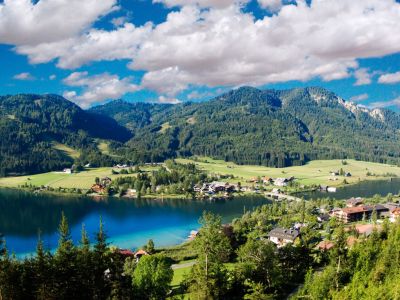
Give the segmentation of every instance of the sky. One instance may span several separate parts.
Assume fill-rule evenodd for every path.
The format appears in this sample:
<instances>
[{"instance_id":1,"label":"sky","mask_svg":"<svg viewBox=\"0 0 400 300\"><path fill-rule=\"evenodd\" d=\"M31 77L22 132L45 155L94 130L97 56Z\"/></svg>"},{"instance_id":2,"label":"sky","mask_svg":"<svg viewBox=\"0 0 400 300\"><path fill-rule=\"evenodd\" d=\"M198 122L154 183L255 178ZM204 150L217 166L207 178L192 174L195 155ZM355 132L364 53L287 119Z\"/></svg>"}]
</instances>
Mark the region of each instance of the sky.
<instances>
[{"instance_id":1,"label":"sky","mask_svg":"<svg viewBox=\"0 0 400 300\"><path fill-rule=\"evenodd\" d=\"M23 93L43 94L48 93L59 94L85 108L117 99L163 103L175 103L207 100L231 89L243 86L252 86L264 89L284 89L309 86L323 86L345 99L369 107L385 107L400 111L400 2L392 0L169 0L0 0L0 95Z\"/></svg>"}]
</instances>

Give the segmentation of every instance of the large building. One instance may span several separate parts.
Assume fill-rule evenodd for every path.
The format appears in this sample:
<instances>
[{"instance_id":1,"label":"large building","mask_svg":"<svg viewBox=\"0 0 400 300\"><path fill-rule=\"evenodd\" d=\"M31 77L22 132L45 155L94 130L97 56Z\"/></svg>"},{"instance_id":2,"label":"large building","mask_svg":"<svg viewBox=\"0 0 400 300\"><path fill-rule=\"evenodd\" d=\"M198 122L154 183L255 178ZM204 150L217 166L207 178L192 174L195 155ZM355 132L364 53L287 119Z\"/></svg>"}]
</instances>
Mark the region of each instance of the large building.
<instances>
[{"instance_id":1,"label":"large building","mask_svg":"<svg viewBox=\"0 0 400 300\"><path fill-rule=\"evenodd\" d=\"M379 204L374 206L370 205L362 205L354 207L346 207L342 209L340 209L334 212L334 216L339 220L345 223L360 221L364 219L368 220L369 219L370 219L375 209L378 218L380 218L383 213L388 213L389 209L382 205Z\"/></svg>"},{"instance_id":2,"label":"large building","mask_svg":"<svg viewBox=\"0 0 400 300\"><path fill-rule=\"evenodd\" d=\"M284 246L290 243L293 243L299 236L299 230L295 229L275 228L269 232L268 235L268 239L278 246L279 247Z\"/></svg>"}]
</instances>

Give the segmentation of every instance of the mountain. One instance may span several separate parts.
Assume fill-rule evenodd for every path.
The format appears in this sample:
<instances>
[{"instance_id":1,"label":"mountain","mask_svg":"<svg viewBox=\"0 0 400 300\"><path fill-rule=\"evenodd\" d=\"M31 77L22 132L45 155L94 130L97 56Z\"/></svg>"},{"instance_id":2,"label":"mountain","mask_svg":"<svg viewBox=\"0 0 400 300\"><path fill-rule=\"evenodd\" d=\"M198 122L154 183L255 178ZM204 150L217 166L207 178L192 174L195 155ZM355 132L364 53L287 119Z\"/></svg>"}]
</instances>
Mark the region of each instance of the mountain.
<instances>
[{"instance_id":1,"label":"mountain","mask_svg":"<svg viewBox=\"0 0 400 300\"><path fill-rule=\"evenodd\" d=\"M173 105L125 102L120 99L85 111L58 95L20 95L0 97L0 175L30 173L56 170L75 163L81 164L89 162L93 165L111 165L117 160L139 162L162 161L168 158L196 155L209 156L242 164L259 164L278 167L303 164L313 159L339 159L352 158L369 161L400 164L400 116L395 112L384 109L368 109L342 99L330 91L316 87L302 88L287 90L261 90L249 87L242 87L205 102ZM99 152L99 142L108 144L108 151Z\"/></svg>"},{"instance_id":2,"label":"mountain","mask_svg":"<svg viewBox=\"0 0 400 300\"><path fill-rule=\"evenodd\" d=\"M399 163L400 153L400 116L391 110L379 109L370 110L346 101L327 90L318 87L302 88L281 91L275 90L261 90L249 87L244 87L229 92L209 101L200 103L188 103L154 109L147 109L148 116L145 123L136 126L131 140L122 148L118 150L120 154L128 157L133 160L160 161L168 157L196 155L203 155L236 162L242 164L260 164L279 167L291 165L299 165L314 159L350 158L389 163ZM126 115L133 111L137 113L138 105L135 110L121 111L113 110L116 116ZM112 101L108 106L114 106Z\"/></svg>"},{"instance_id":3,"label":"mountain","mask_svg":"<svg viewBox=\"0 0 400 300\"><path fill-rule=\"evenodd\" d=\"M91 152L98 152L94 138L115 140L113 141L124 142L131 137L130 131L116 123L114 119L85 111L66 99L56 95L34 95L22 94L11 96L0 96L0 174L15 174L32 173L58 169L71 165L74 160L65 150L77 150L87 154Z\"/></svg>"}]
</instances>

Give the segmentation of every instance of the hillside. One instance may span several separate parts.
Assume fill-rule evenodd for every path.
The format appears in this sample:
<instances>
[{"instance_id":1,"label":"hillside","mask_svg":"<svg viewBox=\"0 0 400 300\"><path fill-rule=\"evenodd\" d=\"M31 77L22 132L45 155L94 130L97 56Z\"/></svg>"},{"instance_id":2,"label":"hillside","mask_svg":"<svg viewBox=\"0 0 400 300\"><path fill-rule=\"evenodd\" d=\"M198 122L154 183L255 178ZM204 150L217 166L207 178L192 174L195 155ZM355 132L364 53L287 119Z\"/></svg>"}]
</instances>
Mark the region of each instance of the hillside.
<instances>
[{"instance_id":1,"label":"hillside","mask_svg":"<svg viewBox=\"0 0 400 300\"><path fill-rule=\"evenodd\" d=\"M92 138L110 139L122 142L130 138L130 133L123 127L119 125L113 119L84 111L76 105L57 95L17 95L0 97L0 175L13 174L35 173L59 169L71 165L80 152L84 156L92 156L97 155L97 148Z\"/></svg>"},{"instance_id":2,"label":"hillside","mask_svg":"<svg viewBox=\"0 0 400 300\"><path fill-rule=\"evenodd\" d=\"M188 103L151 111L151 117L134 131L134 137L119 152L134 160L160 161L168 157L198 155L207 156L243 164L257 164L280 167L303 164L307 161L317 159L350 158L387 163L399 163L400 151L399 143L400 139L400 118L398 114L384 109L369 110L355 105L322 88L304 88L281 91L273 90L260 90L244 86L203 103ZM129 113L120 111L123 115Z\"/></svg>"}]
</instances>

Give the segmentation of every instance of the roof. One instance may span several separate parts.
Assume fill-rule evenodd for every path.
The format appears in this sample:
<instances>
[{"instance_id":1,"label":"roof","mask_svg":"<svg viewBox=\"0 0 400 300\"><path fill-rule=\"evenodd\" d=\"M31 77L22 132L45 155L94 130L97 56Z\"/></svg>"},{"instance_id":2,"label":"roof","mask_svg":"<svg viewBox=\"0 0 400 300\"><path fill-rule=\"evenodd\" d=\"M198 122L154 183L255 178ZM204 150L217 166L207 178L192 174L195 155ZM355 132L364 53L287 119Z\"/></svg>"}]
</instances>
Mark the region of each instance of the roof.
<instances>
[{"instance_id":1,"label":"roof","mask_svg":"<svg viewBox=\"0 0 400 300\"><path fill-rule=\"evenodd\" d=\"M399 216L400 216L400 208L398 207L394 209L394 211L393 209L391 213L394 215Z\"/></svg>"},{"instance_id":2,"label":"roof","mask_svg":"<svg viewBox=\"0 0 400 300\"><path fill-rule=\"evenodd\" d=\"M363 201L364 200L360 197L356 197L356 198L353 197L351 198L347 200L346 199L346 204L356 205L362 203Z\"/></svg>"},{"instance_id":3,"label":"roof","mask_svg":"<svg viewBox=\"0 0 400 300\"><path fill-rule=\"evenodd\" d=\"M353 214L358 213L371 212L375 209L377 211L388 211L388 207L387 209L385 206L378 204L374 206L369 206L365 205L354 207L347 207L342 209L343 212L347 214Z\"/></svg>"},{"instance_id":4,"label":"roof","mask_svg":"<svg viewBox=\"0 0 400 300\"><path fill-rule=\"evenodd\" d=\"M295 240L299 235L299 231L295 229L276 228L275 228L269 232L268 235L270 237L276 237L281 239L290 240Z\"/></svg>"},{"instance_id":5,"label":"roof","mask_svg":"<svg viewBox=\"0 0 400 300\"><path fill-rule=\"evenodd\" d=\"M364 234L368 235L371 234L374 229L380 230L381 228L381 226L373 224L358 224L355 226L358 233L360 234Z\"/></svg>"},{"instance_id":6,"label":"roof","mask_svg":"<svg viewBox=\"0 0 400 300\"><path fill-rule=\"evenodd\" d=\"M133 251L132 251L128 249L120 249L119 248L118 253L124 256L134 256L134 255Z\"/></svg>"},{"instance_id":7,"label":"roof","mask_svg":"<svg viewBox=\"0 0 400 300\"><path fill-rule=\"evenodd\" d=\"M135 257L139 256L148 255L148 254L145 250L141 249L137 251L134 255Z\"/></svg>"},{"instance_id":8,"label":"roof","mask_svg":"<svg viewBox=\"0 0 400 300\"><path fill-rule=\"evenodd\" d=\"M323 250L329 250L334 247L334 243L330 241L326 240L322 241L317 245L317 247L318 249Z\"/></svg>"}]
</instances>

